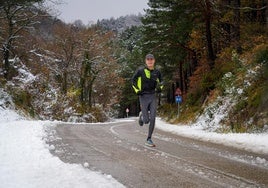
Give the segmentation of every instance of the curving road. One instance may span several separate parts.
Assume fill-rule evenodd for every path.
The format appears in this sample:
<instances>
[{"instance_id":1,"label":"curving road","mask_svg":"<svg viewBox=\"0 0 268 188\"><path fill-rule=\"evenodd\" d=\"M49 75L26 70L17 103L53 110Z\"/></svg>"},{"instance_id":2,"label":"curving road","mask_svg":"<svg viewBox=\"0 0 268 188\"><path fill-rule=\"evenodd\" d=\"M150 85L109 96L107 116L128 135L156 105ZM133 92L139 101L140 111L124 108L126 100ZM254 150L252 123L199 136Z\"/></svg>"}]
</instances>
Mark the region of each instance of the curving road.
<instances>
[{"instance_id":1,"label":"curving road","mask_svg":"<svg viewBox=\"0 0 268 188\"><path fill-rule=\"evenodd\" d=\"M127 187L205 187L268 187L268 156L260 155L239 150L219 145L199 141L182 137L161 131L156 129L154 134L153 139L157 147L151 148L144 145L148 127L139 127L135 121L128 121L124 122L105 124L86 124L82 125L60 124L56 126L53 132L55 139L51 140L49 144L53 144L56 148L52 153L65 162L74 163L88 163L90 169L100 171L107 174L111 174L116 179Z\"/></svg>"}]
</instances>

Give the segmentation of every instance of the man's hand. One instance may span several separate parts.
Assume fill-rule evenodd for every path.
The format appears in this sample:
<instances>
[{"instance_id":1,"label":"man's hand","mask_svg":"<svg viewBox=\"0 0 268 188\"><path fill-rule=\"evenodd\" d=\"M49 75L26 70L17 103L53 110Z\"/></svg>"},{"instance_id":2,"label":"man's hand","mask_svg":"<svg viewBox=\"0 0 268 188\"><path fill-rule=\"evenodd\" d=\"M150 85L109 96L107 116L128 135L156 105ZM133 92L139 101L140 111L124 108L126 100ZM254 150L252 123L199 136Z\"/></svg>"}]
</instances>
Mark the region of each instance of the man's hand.
<instances>
[{"instance_id":1,"label":"man's hand","mask_svg":"<svg viewBox=\"0 0 268 188\"><path fill-rule=\"evenodd\" d=\"M162 91L161 87L157 87L156 90L157 93L161 93Z\"/></svg>"},{"instance_id":2,"label":"man's hand","mask_svg":"<svg viewBox=\"0 0 268 188\"><path fill-rule=\"evenodd\" d=\"M139 91L135 94L139 95L142 95L142 91Z\"/></svg>"}]
</instances>

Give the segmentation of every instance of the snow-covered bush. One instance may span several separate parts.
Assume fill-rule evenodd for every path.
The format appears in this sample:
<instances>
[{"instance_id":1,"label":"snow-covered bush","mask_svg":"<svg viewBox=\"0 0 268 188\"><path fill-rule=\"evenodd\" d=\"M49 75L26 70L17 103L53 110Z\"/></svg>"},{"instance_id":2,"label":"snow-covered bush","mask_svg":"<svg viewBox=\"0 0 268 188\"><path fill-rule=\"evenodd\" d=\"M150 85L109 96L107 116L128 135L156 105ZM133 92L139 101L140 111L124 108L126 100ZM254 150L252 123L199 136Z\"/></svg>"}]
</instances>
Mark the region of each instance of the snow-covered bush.
<instances>
[{"instance_id":1,"label":"snow-covered bush","mask_svg":"<svg viewBox=\"0 0 268 188\"><path fill-rule=\"evenodd\" d=\"M217 96L216 100L207 103L204 109L197 119L195 125L201 126L205 129L213 131L225 131L246 132L257 131L265 127L268 123L268 96L267 77L268 68L264 66L268 60L265 54L268 54L267 48L262 48L257 51L256 55L248 59L239 60L239 56L235 55L236 61L239 61L243 67L234 73L230 72L226 73L217 84L217 89L221 89L221 94Z\"/></svg>"}]
</instances>

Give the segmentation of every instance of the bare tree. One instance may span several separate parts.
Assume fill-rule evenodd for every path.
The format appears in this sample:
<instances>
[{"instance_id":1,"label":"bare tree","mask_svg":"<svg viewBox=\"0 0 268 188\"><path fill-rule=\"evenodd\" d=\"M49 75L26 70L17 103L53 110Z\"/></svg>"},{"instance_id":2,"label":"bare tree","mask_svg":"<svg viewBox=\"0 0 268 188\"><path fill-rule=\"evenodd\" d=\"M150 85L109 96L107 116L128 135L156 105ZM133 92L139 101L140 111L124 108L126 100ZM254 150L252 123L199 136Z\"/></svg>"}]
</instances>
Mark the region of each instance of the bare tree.
<instances>
[{"instance_id":1,"label":"bare tree","mask_svg":"<svg viewBox=\"0 0 268 188\"><path fill-rule=\"evenodd\" d=\"M23 31L30 29L33 25L38 22L34 21L36 17L40 14L40 10L35 7L38 3L42 3L42 0L13 0L9 1L1 1L0 8L1 35L0 40L2 48L1 49L3 55L4 67L4 77L9 80L10 65L10 61L9 61L12 51L14 47L14 42L17 38L21 37L20 34Z\"/></svg>"},{"instance_id":2,"label":"bare tree","mask_svg":"<svg viewBox=\"0 0 268 188\"><path fill-rule=\"evenodd\" d=\"M92 58L90 59L89 53L90 52L86 51L84 57L84 59L82 63L80 81L80 87L81 93L80 98L81 102L84 106L85 103L87 103L89 107L92 107L92 98L93 88L93 84L97 77L100 71L100 69L96 68L96 63L97 59L100 59L97 57L92 59Z\"/></svg>"},{"instance_id":3,"label":"bare tree","mask_svg":"<svg viewBox=\"0 0 268 188\"><path fill-rule=\"evenodd\" d=\"M55 35L55 40L54 47L53 47L56 52L57 59L61 60L60 61L58 66L61 73L62 92L63 94L67 94L68 86L68 77L70 70L69 71L70 68L75 62L77 54L76 52L78 47L77 45L78 41L77 36L77 32L75 28L71 25L66 26L64 25L59 25L54 29Z\"/></svg>"}]
</instances>

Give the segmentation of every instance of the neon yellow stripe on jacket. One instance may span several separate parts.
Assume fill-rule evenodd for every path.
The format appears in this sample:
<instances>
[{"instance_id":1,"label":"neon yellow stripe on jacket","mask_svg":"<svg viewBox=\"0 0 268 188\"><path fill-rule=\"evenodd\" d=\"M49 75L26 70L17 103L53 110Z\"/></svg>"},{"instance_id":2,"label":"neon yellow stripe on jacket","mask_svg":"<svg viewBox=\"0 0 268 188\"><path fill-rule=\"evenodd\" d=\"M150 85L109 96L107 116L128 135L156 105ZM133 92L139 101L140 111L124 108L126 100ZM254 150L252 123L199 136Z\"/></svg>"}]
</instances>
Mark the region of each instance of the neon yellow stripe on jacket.
<instances>
[{"instance_id":1,"label":"neon yellow stripe on jacket","mask_svg":"<svg viewBox=\"0 0 268 188\"><path fill-rule=\"evenodd\" d=\"M164 87L162 83L160 83L159 77L157 80L157 85L161 88L159 89L163 90L163 86Z\"/></svg>"},{"instance_id":2,"label":"neon yellow stripe on jacket","mask_svg":"<svg viewBox=\"0 0 268 188\"><path fill-rule=\"evenodd\" d=\"M142 88L141 85L142 87L141 83L142 85L141 81L141 77L138 77L137 84L138 88L136 88L133 84L132 86L135 92L137 93L142 90L140 89Z\"/></svg>"},{"instance_id":3,"label":"neon yellow stripe on jacket","mask_svg":"<svg viewBox=\"0 0 268 188\"><path fill-rule=\"evenodd\" d=\"M150 70L146 69L144 69L145 74L148 79L152 78L151 77L151 73Z\"/></svg>"}]
</instances>

